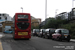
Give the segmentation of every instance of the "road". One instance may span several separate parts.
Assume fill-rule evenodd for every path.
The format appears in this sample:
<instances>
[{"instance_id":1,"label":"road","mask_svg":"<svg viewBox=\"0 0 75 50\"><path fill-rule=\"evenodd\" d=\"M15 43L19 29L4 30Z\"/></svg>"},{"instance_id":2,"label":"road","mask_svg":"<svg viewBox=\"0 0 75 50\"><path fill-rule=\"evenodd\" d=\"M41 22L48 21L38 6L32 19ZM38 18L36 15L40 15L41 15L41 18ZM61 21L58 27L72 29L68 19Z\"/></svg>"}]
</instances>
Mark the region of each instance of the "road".
<instances>
[{"instance_id":1,"label":"road","mask_svg":"<svg viewBox=\"0 0 75 50\"><path fill-rule=\"evenodd\" d=\"M69 41L71 42L63 41L59 42L61 41L58 41L49 39L39 38L41 37L32 36L30 40L20 40L22 39L18 40L15 40L11 37L13 37L12 34L6 34L0 33L2 36L0 38L0 42L1 40L3 50L75 50L75 41Z\"/></svg>"}]
</instances>

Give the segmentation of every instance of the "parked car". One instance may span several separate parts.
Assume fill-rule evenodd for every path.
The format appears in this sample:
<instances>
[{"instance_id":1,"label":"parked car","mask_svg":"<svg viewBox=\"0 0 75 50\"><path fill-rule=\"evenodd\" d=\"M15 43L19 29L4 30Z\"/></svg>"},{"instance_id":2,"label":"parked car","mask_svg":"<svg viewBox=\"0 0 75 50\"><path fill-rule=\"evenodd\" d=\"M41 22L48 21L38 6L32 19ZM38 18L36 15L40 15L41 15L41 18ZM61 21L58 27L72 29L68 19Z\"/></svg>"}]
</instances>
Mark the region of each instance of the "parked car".
<instances>
[{"instance_id":1,"label":"parked car","mask_svg":"<svg viewBox=\"0 0 75 50\"><path fill-rule=\"evenodd\" d=\"M46 29L44 35L43 33L44 38L50 38L51 40L52 36L52 35L55 31L55 29L53 28L48 28L50 29Z\"/></svg>"},{"instance_id":2,"label":"parked car","mask_svg":"<svg viewBox=\"0 0 75 50\"><path fill-rule=\"evenodd\" d=\"M13 33L13 30L9 29L10 30L6 30L2 33Z\"/></svg>"},{"instance_id":3,"label":"parked car","mask_svg":"<svg viewBox=\"0 0 75 50\"><path fill-rule=\"evenodd\" d=\"M43 37L44 32L45 34L45 29L40 29L40 32L38 34L39 37Z\"/></svg>"},{"instance_id":4,"label":"parked car","mask_svg":"<svg viewBox=\"0 0 75 50\"><path fill-rule=\"evenodd\" d=\"M61 40L59 41L66 40L69 42L71 37L70 36L69 30L65 29L56 29L54 34L52 34L52 39Z\"/></svg>"},{"instance_id":5,"label":"parked car","mask_svg":"<svg viewBox=\"0 0 75 50\"><path fill-rule=\"evenodd\" d=\"M33 33L32 31L33 36L38 36L39 31L40 33L39 29L33 29Z\"/></svg>"}]
</instances>

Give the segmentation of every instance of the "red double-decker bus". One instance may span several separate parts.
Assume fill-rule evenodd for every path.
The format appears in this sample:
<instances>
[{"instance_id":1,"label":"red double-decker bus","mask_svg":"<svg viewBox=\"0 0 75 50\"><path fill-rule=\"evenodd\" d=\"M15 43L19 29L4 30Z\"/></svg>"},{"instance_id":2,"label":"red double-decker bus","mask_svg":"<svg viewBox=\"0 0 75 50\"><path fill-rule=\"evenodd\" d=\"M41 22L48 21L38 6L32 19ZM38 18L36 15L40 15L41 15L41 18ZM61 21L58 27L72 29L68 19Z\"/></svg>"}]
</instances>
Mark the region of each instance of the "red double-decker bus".
<instances>
[{"instance_id":1,"label":"red double-decker bus","mask_svg":"<svg viewBox=\"0 0 75 50\"><path fill-rule=\"evenodd\" d=\"M31 17L29 13L15 13L15 15L13 19L14 19L14 27L13 31L14 29L13 34L13 38L16 39L22 38L23 39L30 39L31 37Z\"/></svg>"}]
</instances>

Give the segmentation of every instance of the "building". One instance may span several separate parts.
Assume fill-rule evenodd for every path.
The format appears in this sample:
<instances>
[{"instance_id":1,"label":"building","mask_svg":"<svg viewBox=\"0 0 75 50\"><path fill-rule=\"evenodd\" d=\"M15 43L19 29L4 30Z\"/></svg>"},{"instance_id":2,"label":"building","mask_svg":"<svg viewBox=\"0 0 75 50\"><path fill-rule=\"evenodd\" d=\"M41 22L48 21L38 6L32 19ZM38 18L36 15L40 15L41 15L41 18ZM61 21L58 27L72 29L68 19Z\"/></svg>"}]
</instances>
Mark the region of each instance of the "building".
<instances>
[{"instance_id":1,"label":"building","mask_svg":"<svg viewBox=\"0 0 75 50\"><path fill-rule=\"evenodd\" d=\"M7 14L5 13L1 14L0 12L0 20L7 21L11 21L11 17Z\"/></svg>"},{"instance_id":2,"label":"building","mask_svg":"<svg viewBox=\"0 0 75 50\"><path fill-rule=\"evenodd\" d=\"M2 32L6 30L12 29L13 21L4 21L6 22L2 22Z\"/></svg>"},{"instance_id":3,"label":"building","mask_svg":"<svg viewBox=\"0 0 75 50\"><path fill-rule=\"evenodd\" d=\"M43 27L45 25L51 20L56 19L54 18L48 17L50 18L45 19L45 21L43 21L40 23L40 27Z\"/></svg>"},{"instance_id":4,"label":"building","mask_svg":"<svg viewBox=\"0 0 75 50\"><path fill-rule=\"evenodd\" d=\"M60 19L63 20L68 19L68 13L67 12L63 12L61 13L57 15L56 14L56 19Z\"/></svg>"},{"instance_id":5,"label":"building","mask_svg":"<svg viewBox=\"0 0 75 50\"><path fill-rule=\"evenodd\" d=\"M0 13L0 32L1 32L3 28L2 29L3 25L2 23L4 23L6 21L12 21L10 16L9 15L9 14L4 13Z\"/></svg>"},{"instance_id":6,"label":"building","mask_svg":"<svg viewBox=\"0 0 75 50\"><path fill-rule=\"evenodd\" d=\"M73 9L68 13L69 17L68 15L69 19L70 20L75 20L75 8L71 8Z\"/></svg>"},{"instance_id":7,"label":"building","mask_svg":"<svg viewBox=\"0 0 75 50\"><path fill-rule=\"evenodd\" d=\"M35 18L31 16L31 25L35 27L39 25L41 23L41 19L39 18Z\"/></svg>"}]
</instances>

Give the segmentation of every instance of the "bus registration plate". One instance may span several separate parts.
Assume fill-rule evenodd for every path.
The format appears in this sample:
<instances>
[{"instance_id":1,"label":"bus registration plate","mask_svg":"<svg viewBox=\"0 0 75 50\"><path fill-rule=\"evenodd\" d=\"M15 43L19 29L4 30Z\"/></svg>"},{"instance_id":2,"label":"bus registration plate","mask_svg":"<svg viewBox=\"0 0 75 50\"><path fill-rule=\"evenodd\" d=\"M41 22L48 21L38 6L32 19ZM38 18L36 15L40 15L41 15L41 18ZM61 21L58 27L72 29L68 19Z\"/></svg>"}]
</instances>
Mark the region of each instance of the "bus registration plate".
<instances>
[{"instance_id":1,"label":"bus registration plate","mask_svg":"<svg viewBox=\"0 0 75 50\"><path fill-rule=\"evenodd\" d=\"M18 32L18 35L28 35L28 32Z\"/></svg>"}]
</instances>

